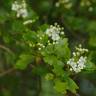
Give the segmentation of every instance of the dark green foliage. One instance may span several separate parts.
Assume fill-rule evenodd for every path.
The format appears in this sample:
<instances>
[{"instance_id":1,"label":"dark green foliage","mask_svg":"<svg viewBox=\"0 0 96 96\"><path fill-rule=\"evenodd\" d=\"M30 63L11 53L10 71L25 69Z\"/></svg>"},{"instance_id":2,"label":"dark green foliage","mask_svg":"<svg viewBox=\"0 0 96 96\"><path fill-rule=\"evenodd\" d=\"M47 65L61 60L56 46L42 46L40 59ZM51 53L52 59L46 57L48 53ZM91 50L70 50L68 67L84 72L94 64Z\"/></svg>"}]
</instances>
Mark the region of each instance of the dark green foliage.
<instances>
[{"instance_id":1,"label":"dark green foliage","mask_svg":"<svg viewBox=\"0 0 96 96\"><path fill-rule=\"evenodd\" d=\"M96 1L94 0L69 0L64 3L60 2L63 0L26 0L27 7L28 13L29 14L26 18L22 18L22 14L18 19L17 17L17 13L11 9L14 0L0 0L0 96L38 96L42 95L43 96L59 96L63 95L74 96L78 94L80 94L80 96L96 96L96 61ZM72 52L73 52L75 48L79 43L83 45L84 47L89 49L89 50L86 67L81 73L75 74L69 70L69 66L67 66L67 62L72 56ZM53 24L57 22L60 26L60 27L64 27L64 31L65 33L59 41L58 40L59 44L52 44L54 43L50 37L49 37L45 34L46 30L47 29L48 29L50 25L55 25ZM48 45L48 39L51 44L52 45ZM22 3L22 0L16 0L21 3ZM92 87L88 89L88 84ZM46 92L49 88L51 91ZM86 93L89 89L89 94ZM45 45L43 46L39 45L41 44ZM45 79L50 81L44 81ZM59 7L58 5L56 6L59 2ZM43 48L40 47L45 47ZM45 86L50 86L48 87ZM45 94L44 92L45 89Z\"/></svg>"}]
</instances>

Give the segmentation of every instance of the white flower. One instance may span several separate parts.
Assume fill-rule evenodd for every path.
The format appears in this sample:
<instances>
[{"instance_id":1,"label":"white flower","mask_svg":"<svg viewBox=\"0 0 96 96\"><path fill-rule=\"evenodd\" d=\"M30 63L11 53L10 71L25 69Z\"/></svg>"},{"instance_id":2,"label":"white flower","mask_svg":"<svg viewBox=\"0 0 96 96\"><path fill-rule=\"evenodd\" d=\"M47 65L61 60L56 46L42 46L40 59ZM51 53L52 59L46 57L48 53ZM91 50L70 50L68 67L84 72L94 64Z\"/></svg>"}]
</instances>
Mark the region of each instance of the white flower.
<instances>
[{"instance_id":1,"label":"white flower","mask_svg":"<svg viewBox=\"0 0 96 96\"><path fill-rule=\"evenodd\" d=\"M88 49L82 48L82 46L80 44L78 48L77 46L76 49L80 54L87 52L88 52Z\"/></svg>"},{"instance_id":2,"label":"white flower","mask_svg":"<svg viewBox=\"0 0 96 96\"><path fill-rule=\"evenodd\" d=\"M71 69L70 67L70 71L73 71L77 73L82 71L81 70L85 68L86 66L85 65L86 61L86 57L81 56L78 61L74 61L76 60L73 58L69 59L69 61L67 61L67 64L70 65Z\"/></svg>"},{"instance_id":3,"label":"white flower","mask_svg":"<svg viewBox=\"0 0 96 96\"><path fill-rule=\"evenodd\" d=\"M52 33L50 29L48 29L47 28L46 33L50 38L52 34Z\"/></svg>"},{"instance_id":4,"label":"white flower","mask_svg":"<svg viewBox=\"0 0 96 96\"><path fill-rule=\"evenodd\" d=\"M77 53L73 52L73 56L76 56L76 54Z\"/></svg>"},{"instance_id":5,"label":"white flower","mask_svg":"<svg viewBox=\"0 0 96 96\"><path fill-rule=\"evenodd\" d=\"M62 30L61 35L64 35L64 32Z\"/></svg>"},{"instance_id":6,"label":"white flower","mask_svg":"<svg viewBox=\"0 0 96 96\"><path fill-rule=\"evenodd\" d=\"M38 50L41 50L41 48L38 48Z\"/></svg>"},{"instance_id":7,"label":"white flower","mask_svg":"<svg viewBox=\"0 0 96 96\"><path fill-rule=\"evenodd\" d=\"M21 2L14 1L14 3L12 5L12 10L16 12L17 14L16 13L17 19L19 17L26 18L28 15L27 6L24 0L20 3Z\"/></svg>"},{"instance_id":8,"label":"white flower","mask_svg":"<svg viewBox=\"0 0 96 96\"><path fill-rule=\"evenodd\" d=\"M24 21L23 24L26 25L34 22L32 21L34 20L26 20L28 21Z\"/></svg>"},{"instance_id":9,"label":"white flower","mask_svg":"<svg viewBox=\"0 0 96 96\"><path fill-rule=\"evenodd\" d=\"M57 41L62 37L60 35L62 34L63 36L64 32L62 31L62 27L61 29L60 27L56 22L54 26L52 25L46 30L45 34L49 36L47 37L50 37L53 41Z\"/></svg>"},{"instance_id":10,"label":"white flower","mask_svg":"<svg viewBox=\"0 0 96 96\"><path fill-rule=\"evenodd\" d=\"M18 2L16 0L12 5L12 9L13 11L17 11L19 8Z\"/></svg>"},{"instance_id":11,"label":"white flower","mask_svg":"<svg viewBox=\"0 0 96 96\"><path fill-rule=\"evenodd\" d=\"M83 69L85 66L86 61L86 57L81 56L77 63L78 63L78 67L81 69Z\"/></svg>"},{"instance_id":12,"label":"white flower","mask_svg":"<svg viewBox=\"0 0 96 96\"><path fill-rule=\"evenodd\" d=\"M52 34L52 40L54 41L58 41L60 38L61 37L57 34Z\"/></svg>"},{"instance_id":13,"label":"white flower","mask_svg":"<svg viewBox=\"0 0 96 96\"><path fill-rule=\"evenodd\" d=\"M73 52L73 57L67 61L67 64L71 66L69 67L72 69L69 69L77 73L80 72L82 72L80 71L86 67L86 65L85 64L87 60L86 61L87 57L82 55L84 55L84 53L88 52L88 49L82 48L82 46L80 44L79 47L76 47L76 52Z\"/></svg>"},{"instance_id":14,"label":"white flower","mask_svg":"<svg viewBox=\"0 0 96 96\"><path fill-rule=\"evenodd\" d=\"M39 46L38 50L42 50L40 49L45 48L45 45L41 43L37 43L38 47Z\"/></svg>"},{"instance_id":15,"label":"white flower","mask_svg":"<svg viewBox=\"0 0 96 96\"><path fill-rule=\"evenodd\" d=\"M42 47L45 48L44 44Z\"/></svg>"},{"instance_id":16,"label":"white flower","mask_svg":"<svg viewBox=\"0 0 96 96\"><path fill-rule=\"evenodd\" d=\"M26 18L28 15L28 13L26 9L20 9L18 12L20 15L21 16L24 18Z\"/></svg>"}]
</instances>

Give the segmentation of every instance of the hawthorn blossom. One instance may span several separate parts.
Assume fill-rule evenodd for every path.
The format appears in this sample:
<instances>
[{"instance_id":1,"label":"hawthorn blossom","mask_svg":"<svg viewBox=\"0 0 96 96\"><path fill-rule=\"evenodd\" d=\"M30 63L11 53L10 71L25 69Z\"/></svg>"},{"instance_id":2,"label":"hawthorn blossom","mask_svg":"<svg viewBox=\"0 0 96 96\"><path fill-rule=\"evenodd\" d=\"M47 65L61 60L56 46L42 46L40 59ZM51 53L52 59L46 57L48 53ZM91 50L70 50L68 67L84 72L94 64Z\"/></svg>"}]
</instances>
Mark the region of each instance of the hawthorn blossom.
<instances>
[{"instance_id":1,"label":"hawthorn blossom","mask_svg":"<svg viewBox=\"0 0 96 96\"><path fill-rule=\"evenodd\" d=\"M59 39L60 41L61 35L64 35L64 32L61 30L64 28L60 28L60 26L56 24L54 26L52 25L46 30L45 34L49 36L47 37L49 37L54 41L52 42L57 42Z\"/></svg>"},{"instance_id":2,"label":"hawthorn blossom","mask_svg":"<svg viewBox=\"0 0 96 96\"><path fill-rule=\"evenodd\" d=\"M16 12L16 14L17 18L22 17L22 18L26 18L28 15L27 6L25 1L23 0L21 3L17 1L14 1L12 5L12 10Z\"/></svg>"},{"instance_id":3,"label":"hawthorn blossom","mask_svg":"<svg viewBox=\"0 0 96 96\"><path fill-rule=\"evenodd\" d=\"M80 71L86 67L87 57L82 55L84 55L84 53L88 52L88 49L82 48L82 46L80 44L79 47L76 47L76 52L73 52L73 57L68 60L67 63L70 67L70 71L73 71L77 73L82 72Z\"/></svg>"},{"instance_id":4,"label":"hawthorn blossom","mask_svg":"<svg viewBox=\"0 0 96 96\"><path fill-rule=\"evenodd\" d=\"M85 62L86 64L86 57L81 56L78 61L74 61L76 60L73 58L72 58L67 62L68 66L69 64L71 68L70 67L70 71L73 71L77 73L82 72L80 71L86 67Z\"/></svg>"}]
</instances>

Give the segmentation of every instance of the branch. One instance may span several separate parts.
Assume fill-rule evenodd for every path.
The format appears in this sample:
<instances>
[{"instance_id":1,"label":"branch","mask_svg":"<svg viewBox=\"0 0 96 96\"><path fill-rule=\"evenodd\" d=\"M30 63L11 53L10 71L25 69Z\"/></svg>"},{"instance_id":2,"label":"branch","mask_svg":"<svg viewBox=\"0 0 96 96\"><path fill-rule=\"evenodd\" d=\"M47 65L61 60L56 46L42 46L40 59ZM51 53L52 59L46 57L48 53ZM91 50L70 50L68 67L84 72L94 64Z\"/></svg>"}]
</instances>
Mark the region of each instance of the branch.
<instances>
[{"instance_id":1,"label":"branch","mask_svg":"<svg viewBox=\"0 0 96 96\"><path fill-rule=\"evenodd\" d=\"M16 69L12 68L8 70L1 73L0 72L0 77L1 77L10 73L14 71Z\"/></svg>"},{"instance_id":2,"label":"branch","mask_svg":"<svg viewBox=\"0 0 96 96\"><path fill-rule=\"evenodd\" d=\"M8 48L2 45L0 45L0 48L8 52L8 53L13 55L14 53Z\"/></svg>"},{"instance_id":3,"label":"branch","mask_svg":"<svg viewBox=\"0 0 96 96\"><path fill-rule=\"evenodd\" d=\"M4 76L11 73L12 72L16 70L14 67L12 68L11 68L5 71L0 73L0 77ZM30 68L35 68L35 66L31 64L30 63Z\"/></svg>"}]
</instances>

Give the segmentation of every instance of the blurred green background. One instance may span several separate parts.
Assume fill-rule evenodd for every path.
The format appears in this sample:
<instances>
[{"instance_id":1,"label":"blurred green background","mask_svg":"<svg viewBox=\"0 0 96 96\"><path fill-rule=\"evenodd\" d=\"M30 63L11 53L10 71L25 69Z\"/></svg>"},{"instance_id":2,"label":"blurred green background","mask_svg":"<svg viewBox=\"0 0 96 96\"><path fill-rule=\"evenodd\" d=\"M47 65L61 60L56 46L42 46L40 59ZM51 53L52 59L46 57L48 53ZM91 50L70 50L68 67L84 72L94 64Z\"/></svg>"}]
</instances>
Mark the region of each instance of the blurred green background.
<instances>
[{"instance_id":1,"label":"blurred green background","mask_svg":"<svg viewBox=\"0 0 96 96\"><path fill-rule=\"evenodd\" d=\"M96 0L26 0L26 1L34 14L32 18L35 18L35 15L39 17L38 21L31 26L28 26L33 28L31 29L35 29L42 24L54 24L54 22L56 22L65 28L65 33L67 38L68 37L69 39L70 47L73 51L74 46L78 45L78 43L82 44L84 47L89 49L90 50L89 55L91 61L96 65ZM14 70L10 69L13 63L12 59L15 58L9 55L8 54L8 53L3 50L1 45L4 45L3 47L6 46L12 50L16 52L18 52L22 49L16 49L20 47L15 45L13 40L17 38L16 35L13 37L10 35L13 30L21 32L24 28L23 27L18 25L18 22L13 19L15 18L11 18L10 13L11 15L11 3L15 0L0 0L0 96L63 96L58 93L56 93L52 86L51 82L45 80L37 75L33 74L31 69L30 68L25 70L26 71L18 71L18 70L14 72ZM75 79L80 88L78 91L78 96L96 96L96 71L90 69L91 71L81 73L76 76ZM9 53L10 50L6 49ZM68 95L71 96L76 96L74 95ZM17 29L17 25L19 26ZM8 72L5 71L8 70ZM20 38L19 36L18 39Z\"/></svg>"}]
</instances>

